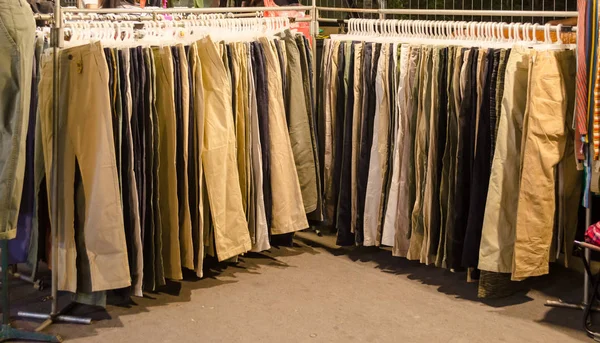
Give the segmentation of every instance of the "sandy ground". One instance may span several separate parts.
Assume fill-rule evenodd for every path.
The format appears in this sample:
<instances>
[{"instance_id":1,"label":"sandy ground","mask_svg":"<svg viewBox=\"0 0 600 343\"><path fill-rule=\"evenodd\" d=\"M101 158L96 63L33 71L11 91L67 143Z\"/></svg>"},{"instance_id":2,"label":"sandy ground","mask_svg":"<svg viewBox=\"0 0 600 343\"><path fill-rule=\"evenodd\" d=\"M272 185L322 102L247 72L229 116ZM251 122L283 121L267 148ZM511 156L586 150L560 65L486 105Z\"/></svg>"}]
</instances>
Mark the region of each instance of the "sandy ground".
<instances>
[{"instance_id":1,"label":"sandy ground","mask_svg":"<svg viewBox=\"0 0 600 343\"><path fill-rule=\"evenodd\" d=\"M477 299L477 285L466 283L464 273L455 273L393 257L388 251L379 249L335 247L333 237L320 237L307 232L298 234L293 247L274 248L268 252L241 257L238 264L214 264L206 269L206 277L202 280L194 280L193 276L181 282L171 282L162 290L124 304L113 298L106 310L85 306L75 308L75 314L91 316L96 321L91 325L58 324L47 330L73 342L379 342L569 342L590 341L580 328L582 315L580 311L544 307L545 300L563 297L567 300L580 299L582 278L579 274L561 269L554 270L551 276L536 279L527 284L528 289L506 298L484 301ZM37 291L20 281L12 282L12 311L48 309L49 303L44 299L49 291ZM17 320L15 325L32 329L36 323Z\"/></svg>"}]
</instances>

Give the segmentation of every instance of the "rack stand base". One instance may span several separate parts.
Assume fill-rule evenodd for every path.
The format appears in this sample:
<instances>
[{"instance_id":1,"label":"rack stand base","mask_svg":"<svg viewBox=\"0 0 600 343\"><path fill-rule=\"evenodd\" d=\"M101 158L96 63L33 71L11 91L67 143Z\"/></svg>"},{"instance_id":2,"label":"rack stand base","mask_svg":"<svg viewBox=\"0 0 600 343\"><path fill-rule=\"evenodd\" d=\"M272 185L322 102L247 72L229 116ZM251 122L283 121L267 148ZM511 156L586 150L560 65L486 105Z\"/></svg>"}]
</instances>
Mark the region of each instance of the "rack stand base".
<instances>
[{"instance_id":1,"label":"rack stand base","mask_svg":"<svg viewBox=\"0 0 600 343\"><path fill-rule=\"evenodd\" d=\"M71 303L63 309L57 314L53 316L49 314L40 313L24 312L18 312L18 316L29 319L45 320L40 326L36 328L35 332L40 332L49 326L56 323L65 323L90 325L93 319L88 318L66 315L73 307L76 303Z\"/></svg>"},{"instance_id":2,"label":"rack stand base","mask_svg":"<svg viewBox=\"0 0 600 343\"><path fill-rule=\"evenodd\" d=\"M2 324L0 327L0 342L3 342L11 340L32 341L49 342L60 342L62 341L60 337L36 332L32 332L16 329L10 326L9 290L8 289L9 285L8 258L8 240L0 240L0 245L2 265L2 290L0 300L2 307Z\"/></svg>"}]
</instances>

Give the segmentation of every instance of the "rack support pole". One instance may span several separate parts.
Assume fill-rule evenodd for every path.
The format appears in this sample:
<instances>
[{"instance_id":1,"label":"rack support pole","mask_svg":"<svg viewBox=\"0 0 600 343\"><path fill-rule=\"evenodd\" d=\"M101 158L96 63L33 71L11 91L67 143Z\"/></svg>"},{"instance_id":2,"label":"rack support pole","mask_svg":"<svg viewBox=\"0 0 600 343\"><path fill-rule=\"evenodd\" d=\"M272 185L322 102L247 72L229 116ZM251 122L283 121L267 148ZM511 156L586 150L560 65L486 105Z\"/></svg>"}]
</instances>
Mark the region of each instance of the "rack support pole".
<instances>
[{"instance_id":1,"label":"rack support pole","mask_svg":"<svg viewBox=\"0 0 600 343\"><path fill-rule=\"evenodd\" d=\"M82 318L64 315L72 308L72 304L61 311L58 310L58 270L60 267L58 261L58 225L60 224L58 206L60 200L58 196L58 177L59 171L58 154L59 146L58 141L60 105L60 87L59 58L58 53L63 44L62 12L61 7L58 2L55 7L53 27L51 33L51 40L53 51L53 105L52 114L53 130L54 134L52 142L53 150L52 154L53 158L52 165L51 181L52 199L51 209L52 215L51 235L52 239L52 273L51 296L51 309L50 314L42 314L26 312L19 312L18 316L31 319L47 319L35 330L39 332L43 330L52 324L58 322L63 322L79 324L91 324L91 318Z\"/></svg>"},{"instance_id":2,"label":"rack support pole","mask_svg":"<svg viewBox=\"0 0 600 343\"><path fill-rule=\"evenodd\" d=\"M12 340L48 342L60 342L62 341L60 337L36 332L30 332L13 328L10 324L9 286L8 257L8 240L0 240L0 245L2 265L2 289L0 297L0 301L2 305L2 323L0 327L0 342Z\"/></svg>"}]
</instances>

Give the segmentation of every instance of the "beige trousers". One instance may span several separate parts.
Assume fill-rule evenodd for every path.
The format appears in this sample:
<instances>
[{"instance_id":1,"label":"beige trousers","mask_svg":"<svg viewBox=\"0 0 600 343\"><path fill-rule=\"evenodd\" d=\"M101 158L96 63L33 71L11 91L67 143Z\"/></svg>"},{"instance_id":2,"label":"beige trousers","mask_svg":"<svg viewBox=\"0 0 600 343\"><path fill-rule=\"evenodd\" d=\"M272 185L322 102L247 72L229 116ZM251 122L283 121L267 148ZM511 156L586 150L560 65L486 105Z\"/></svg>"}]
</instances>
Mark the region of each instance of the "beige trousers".
<instances>
[{"instance_id":1,"label":"beige trousers","mask_svg":"<svg viewBox=\"0 0 600 343\"><path fill-rule=\"evenodd\" d=\"M422 48L422 54L419 73L419 94L416 124L415 147L415 168L416 198L412 214L412 231L407 258L413 260L421 260L421 262L426 262L421 257L421 252L423 247L425 230L423 220L424 193L425 189L427 155L428 151L429 125L428 117L426 112L430 110L431 102L431 91L432 49L426 46Z\"/></svg>"},{"instance_id":2,"label":"beige trousers","mask_svg":"<svg viewBox=\"0 0 600 343\"><path fill-rule=\"evenodd\" d=\"M183 191L182 208L179 209L179 220L180 224L179 228L181 260L181 265L186 268L192 270L194 269L194 252L192 234L192 229L189 198L189 183L186 172L184 178L177 181L183 183ZM189 126L190 110L189 106L190 98L189 69L188 61L183 44L177 44L178 51L179 49L182 90L181 88L183 108L183 147L176 147L183 150L184 164L185 171L188 171L189 148L188 144L189 140Z\"/></svg>"},{"instance_id":3,"label":"beige trousers","mask_svg":"<svg viewBox=\"0 0 600 343\"><path fill-rule=\"evenodd\" d=\"M335 155L334 157L335 127L337 108L337 94L338 80L337 76L340 42L338 41L331 41L330 54L329 58L330 63L327 71L329 75L327 75L325 90L326 94L325 107L325 127L323 133L325 135L324 173L325 197L325 217L327 222L333 223L336 204L334 200L334 193L333 184L338 181L333 180L334 165Z\"/></svg>"},{"instance_id":4,"label":"beige trousers","mask_svg":"<svg viewBox=\"0 0 600 343\"><path fill-rule=\"evenodd\" d=\"M418 99L418 88L415 84L419 70L419 63L421 51L421 47L411 46L402 47L402 54L408 54L406 65L407 70L402 91L403 94L399 94L404 103L401 106L401 113L400 117L405 129L402 156L399 185L394 248L392 252L394 256L406 257L410 246L411 224L411 216L413 208L411 201L411 190L414 186L414 168L413 164L414 158L414 151L413 132L415 132L417 103ZM408 52L404 51L408 48Z\"/></svg>"},{"instance_id":5,"label":"beige trousers","mask_svg":"<svg viewBox=\"0 0 600 343\"><path fill-rule=\"evenodd\" d=\"M94 43L60 51L60 95L59 132L53 132L53 98L52 91L53 65L50 58L44 62L40 84L40 114L46 175L50 179L56 165L60 166L57 189L59 204L49 204L58 207L58 266L58 289L73 292L78 290L75 235L74 177L78 163L81 174L85 200L85 215L83 227L77 229L83 232L87 255L78 257L88 260L91 283L91 292L129 287L130 277L114 145L108 81L108 69L101 45ZM53 161L52 138L59 137L57 160ZM81 109L86 108L85 114Z\"/></svg>"},{"instance_id":6,"label":"beige trousers","mask_svg":"<svg viewBox=\"0 0 600 343\"><path fill-rule=\"evenodd\" d=\"M279 63L275 52L272 48L267 38L261 37L260 41L265 51L266 67L268 77L269 105L269 122L271 165L271 185L273 190L272 227L272 234L283 234L309 228L304 208L301 190L297 174L286 121L283 101L282 86L282 81Z\"/></svg>"},{"instance_id":7,"label":"beige trousers","mask_svg":"<svg viewBox=\"0 0 600 343\"><path fill-rule=\"evenodd\" d=\"M202 162L202 151L204 135L204 96L202 70L197 44L191 44L189 53L191 62L189 70L192 74L192 83L190 86L190 93L194 100L194 112L189 114L195 117L196 129L196 137L192 138L197 147L198 156L189 156ZM194 250L195 260L194 269L198 277L203 277L203 262L205 254L204 228L205 224L209 220L204 215L204 207L210 206L204 201L206 190L202 181L204 178L202 163L198 163L197 178L199 187L197 191L198 199L198 208L190 209L195 212L198 218L198 227L192 229L196 231L191 233L196 239L194 243Z\"/></svg>"},{"instance_id":8,"label":"beige trousers","mask_svg":"<svg viewBox=\"0 0 600 343\"><path fill-rule=\"evenodd\" d=\"M23 189L26 156L25 152L30 104L32 67L34 54L35 24L30 6L25 0L4 0L0 6L0 63L1 67L0 78L0 107L4 121L0 129L0 146L2 147L0 155L0 239L12 239L16 237L18 220Z\"/></svg>"},{"instance_id":9,"label":"beige trousers","mask_svg":"<svg viewBox=\"0 0 600 343\"><path fill-rule=\"evenodd\" d=\"M161 219L162 254L164 274L165 278L177 280L182 279L181 250L179 236L180 232L179 209L177 191L177 183L183 181L177 180L176 161L176 125L174 95L174 75L172 54L170 47L156 47L152 49L155 62L157 91L156 96L156 104L159 132L159 195L159 207Z\"/></svg>"},{"instance_id":10,"label":"beige trousers","mask_svg":"<svg viewBox=\"0 0 600 343\"><path fill-rule=\"evenodd\" d=\"M233 68L232 73L234 74L236 82L235 86L236 90L236 107L234 115L235 119L235 125L237 148L237 157L239 180L242 197L242 201L245 213L248 219L249 178L248 133L248 124L247 119L248 113L248 99L247 95L248 89L248 74L246 64L244 57L245 53L245 45L242 43L231 43L230 47L232 51L232 62Z\"/></svg>"},{"instance_id":11,"label":"beige trousers","mask_svg":"<svg viewBox=\"0 0 600 343\"><path fill-rule=\"evenodd\" d=\"M285 48L287 62L285 86L287 95L286 98L286 104L287 116L289 120L288 124L291 144L299 180L302 192L303 201L306 214L316 210L317 206L317 181L312 141L311 130L309 123L309 117L304 90L300 52L294 36L288 29L282 35L282 39L281 43Z\"/></svg>"},{"instance_id":12,"label":"beige trousers","mask_svg":"<svg viewBox=\"0 0 600 343\"><path fill-rule=\"evenodd\" d=\"M546 274L549 270L549 257L555 218L555 169L565 154L566 141L568 137L567 127L572 119L572 108L574 93L573 77L576 64L573 51L543 51L534 53L530 75L530 84L527 108L524 119L521 155L521 182L519 192L512 279L518 279Z\"/></svg>"},{"instance_id":13,"label":"beige trousers","mask_svg":"<svg viewBox=\"0 0 600 343\"><path fill-rule=\"evenodd\" d=\"M496 145L493 159L485 211L479 257L479 269L492 272L510 273L512 271L515 236L515 229L519 191L520 159L523 120L527 103L531 54L529 50L513 48L507 62L502 103Z\"/></svg>"},{"instance_id":14,"label":"beige trousers","mask_svg":"<svg viewBox=\"0 0 600 343\"><path fill-rule=\"evenodd\" d=\"M237 165L235 132L231 102L232 92L226 69L215 45L208 36L196 43L201 64L204 93L204 132L202 152L202 162L204 169L212 220L213 221L216 252L220 261L225 260L248 251L252 248L242 202Z\"/></svg>"}]
</instances>

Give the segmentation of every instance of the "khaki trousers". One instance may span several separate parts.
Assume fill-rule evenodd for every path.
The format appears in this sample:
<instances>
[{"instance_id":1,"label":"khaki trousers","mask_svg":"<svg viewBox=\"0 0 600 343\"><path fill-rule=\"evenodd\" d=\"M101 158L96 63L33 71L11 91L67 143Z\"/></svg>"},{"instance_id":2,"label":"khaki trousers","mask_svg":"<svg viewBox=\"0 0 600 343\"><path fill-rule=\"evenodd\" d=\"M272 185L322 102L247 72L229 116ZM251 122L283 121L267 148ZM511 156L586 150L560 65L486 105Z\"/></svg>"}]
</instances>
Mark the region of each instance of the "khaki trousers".
<instances>
[{"instance_id":1,"label":"khaki trousers","mask_svg":"<svg viewBox=\"0 0 600 343\"><path fill-rule=\"evenodd\" d=\"M311 133L311 128L309 124L309 117L304 90L300 52L294 36L288 29L282 34L287 60L286 79L284 83L287 95L285 107L287 112L289 133L293 153L301 189L305 212L309 213L317 209L317 180Z\"/></svg>"},{"instance_id":2,"label":"khaki trousers","mask_svg":"<svg viewBox=\"0 0 600 343\"><path fill-rule=\"evenodd\" d=\"M0 159L0 239L12 239L16 237L17 225L23 189L26 156L25 151L30 103L32 71L34 52L35 30L35 24L30 6L25 0L2 1L0 8L0 63L1 67L0 78L0 111L3 123L0 129L0 144L1 148Z\"/></svg>"},{"instance_id":3,"label":"khaki trousers","mask_svg":"<svg viewBox=\"0 0 600 343\"><path fill-rule=\"evenodd\" d=\"M155 99L158 119L159 135L159 195L159 206L161 221L162 253L164 274L165 278L177 280L182 279L181 251L179 236L180 232L179 209L177 190L177 183L183 181L177 180L176 159L176 126L174 92L174 75L172 54L169 46L152 48L155 63L157 91Z\"/></svg>"},{"instance_id":4,"label":"khaki trousers","mask_svg":"<svg viewBox=\"0 0 600 343\"><path fill-rule=\"evenodd\" d=\"M91 292L128 287L131 283L130 277L115 153L108 83L108 68L100 43L95 43L62 50L59 57L60 96L59 131L53 132L53 98L52 91L53 65L50 58L44 62L40 84L40 114L46 175L49 180L56 166L60 166L57 189L59 204L49 204L58 207L57 229L58 233L58 289L73 292L78 291L78 281L85 282L89 280L78 280L77 259L84 259L89 265L89 276L91 283ZM80 170L84 194L84 208L85 218L78 218L84 225L78 228L84 237L86 255L78 257L75 240L75 179L76 167ZM53 137L59 137L57 159L53 161Z\"/></svg>"},{"instance_id":5,"label":"khaki trousers","mask_svg":"<svg viewBox=\"0 0 600 343\"><path fill-rule=\"evenodd\" d=\"M439 230L440 220L440 211L439 194L440 186L437 180L439 167L437 161L438 150L437 141L438 133L439 97L439 76L441 65L440 48L434 47L432 53L432 66L430 96L430 107L425 109L429 125L429 136L425 184L423 199L423 215L424 233L423 244L421 254L421 261L426 264L435 263L437 251L430 251L431 244L431 232L435 229Z\"/></svg>"},{"instance_id":6,"label":"khaki trousers","mask_svg":"<svg viewBox=\"0 0 600 343\"><path fill-rule=\"evenodd\" d=\"M531 56L529 50L513 48L507 62L502 103L496 145L493 160L483 225L478 268L486 271L508 273L512 271L515 236L515 230L519 191L519 186L521 142L523 131L523 119L526 110Z\"/></svg>"},{"instance_id":7,"label":"khaki trousers","mask_svg":"<svg viewBox=\"0 0 600 343\"><path fill-rule=\"evenodd\" d=\"M427 113L431 106L431 89L432 49L426 46L422 48L422 56L419 73L419 94L417 114L415 144L415 170L416 198L412 214L412 231L409 250L407 256L408 259L425 261L420 257L424 242L424 233L423 212L427 157L429 138L429 120Z\"/></svg>"},{"instance_id":8,"label":"khaki trousers","mask_svg":"<svg viewBox=\"0 0 600 343\"><path fill-rule=\"evenodd\" d=\"M189 153L189 139L190 107L189 109L190 99L189 68L187 56L183 45L178 43L177 48L179 50L182 88L181 90L182 94L183 114L182 112L183 122L183 148L184 167L186 172L184 178L177 182L183 182L183 191L182 208L179 209L180 233L179 232L180 239L181 265L186 268L192 270L194 269L194 254L190 208L189 197L189 182L187 176Z\"/></svg>"},{"instance_id":9,"label":"khaki trousers","mask_svg":"<svg viewBox=\"0 0 600 343\"><path fill-rule=\"evenodd\" d=\"M324 175L325 199L325 218L328 223L333 223L335 210L337 205L334 200L335 196L333 187L334 183L339 181L333 180L334 164L335 157L334 154L334 143L336 138L335 128L337 109L337 96L338 80L337 76L340 41L331 41L330 54L328 60L330 61L329 68L325 70L328 74L326 80L325 90L326 94L325 109L325 125L323 133L325 137L324 152Z\"/></svg>"},{"instance_id":10,"label":"khaki trousers","mask_svg":"<svg viewBox=\"0 0 600 343\"><path fill-rule=\"evenodd\" d=\"M285 117L282 89L282 80L277 57L267 39L263 37L259 39L265 51L266 67L268 77L269 105L269 119L271 162L271 183L273 191L272 234L283 234L301 230L308 227L308 222L305 213L301 191L295 164Z\"/></svg>"},{"instance_id":11,"label":"khaki trousers","mask_svg":"<svg viewBox=\"0 0 600 343\"><path fill-rule=\"evenodd\" d=\"M233 69L232 72L235 76L236 84L234 85L236 92L236 110L234 114L235 120L235 125L237 148L237 157L239 180L242 197L242 201L245 213L248 218L249 177L249 161L248 150L249 146L248 141L248 124L247 120L248 114L248 75L245 57L245 45L242 43L230 43Z\"/></svg>"},{"instance_id":12,"label":"khaki trousers","mask_svg":"<svg viewBox=\"0 0 600 343\"><path fill-rule=\"evenodd\" d=\"M415 186L414 182L414 142L418 99L416 82L415 82L419 68L419 63L421 51L421 47L407 46L408 51L406 76L401 96L405 104L401 104L401 112L400 119L403 123L402 127L406 129L403 147L398 196L398 204L394 247L392 251L394 256L406 257L409 249L411 232L411 216L414 203ZM402 52L406 54L404 46Z\"/></svg>"},{"instance_id":13,"label":"khaki trousers","mask_svg":"<svg viewBox=\"0 0 600 343\"><path fill-rule=\"evenodd\" d=\"M196 129L196 137L192 138L197 147L198 156L190 156L198 161L202 161L202 153L204 134L204 95L202 71L198 48L196 44L191 44L189 53L191 62L189 67L192 74L192 83L190 86L190 92L194 102L194 112L189 114L195 117ZM199 163L197 173L198 186L197 195L198 208L192 208L198 218L198 227L193 228L192 234L195 238L194 243L194 269L198 277L203 277L203 262L205 254L204 228L208 218L204 215L205 207L209 207L208 203L204 201L206 190L203 180L204 178L202 163Z\"/></svg>"},{"instance_id":14,"label":"khaki trousers","mask_svg":"<svg viewBox=\"0 0 600 343\"><path fill-rule=\"evenodd\" d=\"M527 108L524 119L521 155L521 182L519 192L513 267L513 279L518 279L546 274L549 270L549 256L553 233L555 214L555 169L565 154L566 141L569 135L567 129L572 119L575 59L573 51L543 51L534 53L530 75L530 84Z\"/></svg>"},{"instance_id":15,"label":"khaki trousers","mask_svg":"<svg viewBox=\"0 0 600 343\"><path fill-rule=\"evenodd\" d=\"M242 202L237 165L235 133L231 101L232 91L225 67L215 45L208 36L196 43L201 64L204 93L204 133L202 151L202 162L204 169L215 239L216 251L220 262L250 250L251 244L249 233Z\"/></svg>"}]
</instances>

